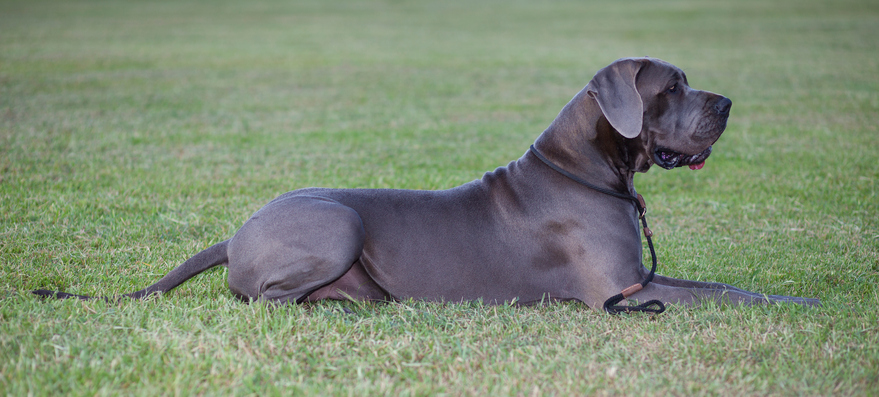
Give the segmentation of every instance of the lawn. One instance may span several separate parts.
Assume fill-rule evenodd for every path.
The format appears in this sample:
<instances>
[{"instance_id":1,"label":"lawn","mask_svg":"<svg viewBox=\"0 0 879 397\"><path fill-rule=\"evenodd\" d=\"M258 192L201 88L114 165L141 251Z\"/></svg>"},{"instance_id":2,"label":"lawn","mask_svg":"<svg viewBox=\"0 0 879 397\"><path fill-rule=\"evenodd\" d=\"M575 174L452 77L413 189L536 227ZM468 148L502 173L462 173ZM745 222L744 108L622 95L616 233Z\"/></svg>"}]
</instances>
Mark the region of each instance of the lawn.
<instances>
[{"instance_id":1,"label":"lawn","mask_svg":"<svg viewBox=\"0 0 879 397\"><path fill-rule=\"evenodd\" d=\"M869 0L624 1L246 1L0 1L0 395L693 395L879 395L879 77L879 3ZM724 94L734 102L727 130L702 171L654 169L636 177L636 186L648 201L662 275L726 283L765 293L822 298L823 306L674 306L661 315L610 316L571 302L532 307L478 304L330 302L284 307L240 303L226 288L225 267L206 272L168 294L144 301L42 301L28 292L41 287L102 296L128 292L150 284L200 249L230 237L251 213L280 193L307 186L428 189L452 188L519 157L596 70L621 57L647 55L664 59L686 70L691 86Z\"/></svg>"}]
</instances>

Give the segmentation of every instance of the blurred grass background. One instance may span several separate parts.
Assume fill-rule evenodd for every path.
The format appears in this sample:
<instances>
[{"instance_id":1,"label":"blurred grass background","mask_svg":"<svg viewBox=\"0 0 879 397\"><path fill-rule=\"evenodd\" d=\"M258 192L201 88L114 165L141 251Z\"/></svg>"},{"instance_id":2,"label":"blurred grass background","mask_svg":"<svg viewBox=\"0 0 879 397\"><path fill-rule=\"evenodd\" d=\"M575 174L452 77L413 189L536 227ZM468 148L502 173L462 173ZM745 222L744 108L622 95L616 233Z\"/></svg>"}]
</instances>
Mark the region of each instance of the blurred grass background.
<instances>
[{"instance_id":1,"label":"blurred grass background","mask_svg":"<svg viewBox=\"0 0 879 397\"><path fill-rule=\"evenodd\" d=\"M188 394L249 394L253 393L430 394L876 394L879 368L875 306L879 301L879 225L876 181L879 176L879 4L871 1L542 1L148 1L2 1L0 10L0 292L0 394ZM664 59L686 70L691 86L721 93L734 100L729 126L702 172L652 170L635 181L649 203L663 275L725 282L764 293L821 297L824 308L676 308L652 321L645 317L613 319L575 305L523 308L423 304L353 305L354 315L342 315L334 303L274 310L237 303L225 287L225 269L210 271L156 301L119 303L39 302L26 293L33 288L51 288L86 294L116 294L146 286L199 250L231 236L249 215L279 193L306 186L433 189L455 187L518 157L597 70L619 57L647 55Z\"/></svg>"}]
</instances>

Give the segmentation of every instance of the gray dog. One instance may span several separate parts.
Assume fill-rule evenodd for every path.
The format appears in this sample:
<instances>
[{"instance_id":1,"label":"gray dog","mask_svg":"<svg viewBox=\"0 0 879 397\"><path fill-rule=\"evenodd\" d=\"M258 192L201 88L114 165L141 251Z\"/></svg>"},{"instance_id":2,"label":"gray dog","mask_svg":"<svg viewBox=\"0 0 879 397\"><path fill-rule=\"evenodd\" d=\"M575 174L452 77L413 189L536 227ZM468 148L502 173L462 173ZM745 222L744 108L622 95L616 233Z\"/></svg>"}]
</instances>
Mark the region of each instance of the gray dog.
<instances>
[{"instance_id":1,"label":"gray dog","mask_svg":"<svg viewBox=\"0 0 879 397\"><path fill-rule=\"evenodd\" d=\"M736 303L792 302L818 305L818 299L761 295L723 284L682 280L656 275L642 264L642 242L638 225L641 207L634 198L633 176L655 164L666 169L684 166L700 169L725 128L732 102L723 96L690 88L681 69L655 58L619 59L602 70L571 100L522 157L467 184L447 190L432 191L306 188L283 194L256 212L231 239L215 244L186 261L153 285L125 296L139 298L170 290L197 274L220 264L228 267L228 286L237 297L287 303L330 299L393 300L411 298L435 301L482 300L487 303L514 301L525 304L545 300L577 300L597 309L614 294L631 300L691 304L706 300ZM85 296L41 290L34 293L61 298Z\"/></svg>"}]
</instances>

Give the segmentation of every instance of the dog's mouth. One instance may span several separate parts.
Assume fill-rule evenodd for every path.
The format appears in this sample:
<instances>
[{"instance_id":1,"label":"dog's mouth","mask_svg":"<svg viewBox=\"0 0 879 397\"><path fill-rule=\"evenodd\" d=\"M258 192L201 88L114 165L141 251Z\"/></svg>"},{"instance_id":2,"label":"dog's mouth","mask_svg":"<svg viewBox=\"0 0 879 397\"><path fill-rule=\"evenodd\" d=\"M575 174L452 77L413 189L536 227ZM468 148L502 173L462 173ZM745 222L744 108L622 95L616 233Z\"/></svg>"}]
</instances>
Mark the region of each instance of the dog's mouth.
<instances>
[{"instance_id":1,"label":"dog's mouth","mask_svg":"<svg viewBox=\"0 0 879 397\"><path fill-rule=\"evenodd\" d=\"M707 149L695 155L688 155L664 148L656 149L654 155L654 159L657 165L665 169L671 169L687 165L692 170L698 170L703 167L712 150L711 145Z\"/></svg>"}]
</instances>

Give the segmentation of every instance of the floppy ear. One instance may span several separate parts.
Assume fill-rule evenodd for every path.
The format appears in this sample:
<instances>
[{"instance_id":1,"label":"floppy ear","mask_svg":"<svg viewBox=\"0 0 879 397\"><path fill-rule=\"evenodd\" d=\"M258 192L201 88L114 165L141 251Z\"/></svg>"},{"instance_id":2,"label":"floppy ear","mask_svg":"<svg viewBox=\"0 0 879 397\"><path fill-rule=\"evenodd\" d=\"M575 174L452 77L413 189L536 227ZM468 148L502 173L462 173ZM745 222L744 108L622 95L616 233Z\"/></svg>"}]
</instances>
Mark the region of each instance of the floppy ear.
<instances>
[{"instance_id":1,"label":"floppy ear","mask_svg":"<svg viewBox=\"0 0 879 397\"><path fill-rule=\"evenodd\" d=\"M601 110L613 128L626 138L633 138L639 135L641 131L643 118L643 104L635 84L636 77L643 64L642 60L624 59L615 62L597 72L590 83L590 88L587 93L597 101Z\"/></svg>"}]
</instances>

